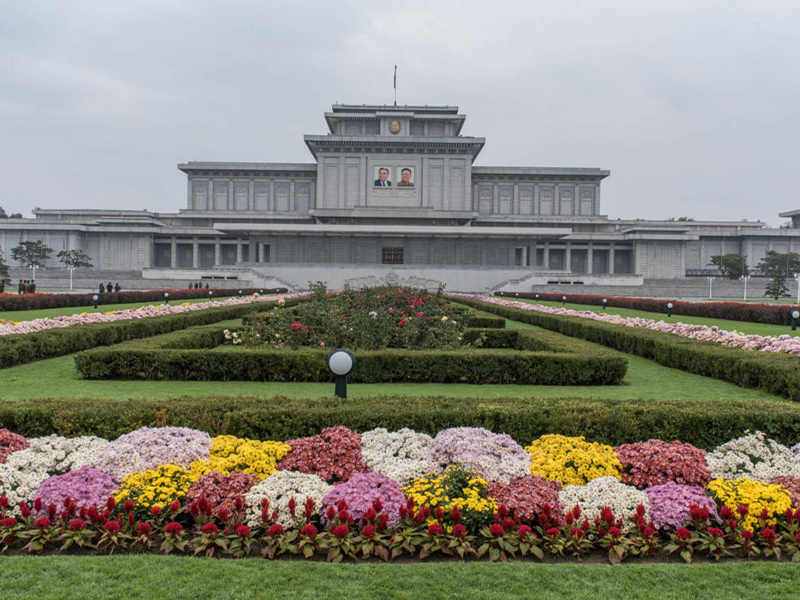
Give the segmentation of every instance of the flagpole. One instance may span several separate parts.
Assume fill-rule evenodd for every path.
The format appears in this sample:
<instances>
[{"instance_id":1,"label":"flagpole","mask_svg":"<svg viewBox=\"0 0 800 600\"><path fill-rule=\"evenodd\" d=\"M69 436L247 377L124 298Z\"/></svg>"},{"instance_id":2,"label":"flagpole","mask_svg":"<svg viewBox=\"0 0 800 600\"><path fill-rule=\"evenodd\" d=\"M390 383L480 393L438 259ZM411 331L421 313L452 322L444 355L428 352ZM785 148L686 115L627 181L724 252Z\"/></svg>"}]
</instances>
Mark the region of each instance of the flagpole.
<instances>
[{"instance_id":1,"label":"flagpole","mask_svg":"<svg viewBox=\"0 0 800 600\"><path fill-rule=\"evenodd\" d=\"M394 81L393 85L394 89L394 106L397 106L397 85L396 87L397 79L397 65L395 65L394 68Z\"/></svg>"}]
</instances>

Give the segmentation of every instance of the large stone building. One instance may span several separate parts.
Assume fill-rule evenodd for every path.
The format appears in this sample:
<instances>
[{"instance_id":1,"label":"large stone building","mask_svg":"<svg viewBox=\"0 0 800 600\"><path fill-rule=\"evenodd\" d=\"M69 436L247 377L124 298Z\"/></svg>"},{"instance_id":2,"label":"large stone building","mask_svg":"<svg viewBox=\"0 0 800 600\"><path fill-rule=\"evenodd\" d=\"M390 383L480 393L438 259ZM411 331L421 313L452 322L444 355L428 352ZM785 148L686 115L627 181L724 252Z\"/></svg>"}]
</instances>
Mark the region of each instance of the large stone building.
<instances>
[{"instance_id":1,"label":"large stone building","mask_svg":"<svg viewBox=\"0 0 800 600\"><path fill-rule=\"evenodd\" d=\"M449 290L482 291L489 289L526 290L559 283L638 286L649 279L676 280L716 273L709 265L712 255L734 253L747 255L752 268L767 251L800 251L800 210L781 214L792 219L792 228L768 229L761 222L612 220L601 214L601 184L610 171L592 168L491 167L474 165L486 139L460 135L466 117L451 106L334 105L325 116L328 133L304 136L314 163L252 163L188 162L177 167L187 175L186 208L177 213L124 210L33 210L35 218L0 221L0 244L9 263L9 249L26 240L39 240L56 250L83 248L98 269L142 272L144 278L186 280L229 278L259 286L282 285L303 289L309 281L325 280L332 287L382 282L446 286Z\"/></svg>"}]
</instances>

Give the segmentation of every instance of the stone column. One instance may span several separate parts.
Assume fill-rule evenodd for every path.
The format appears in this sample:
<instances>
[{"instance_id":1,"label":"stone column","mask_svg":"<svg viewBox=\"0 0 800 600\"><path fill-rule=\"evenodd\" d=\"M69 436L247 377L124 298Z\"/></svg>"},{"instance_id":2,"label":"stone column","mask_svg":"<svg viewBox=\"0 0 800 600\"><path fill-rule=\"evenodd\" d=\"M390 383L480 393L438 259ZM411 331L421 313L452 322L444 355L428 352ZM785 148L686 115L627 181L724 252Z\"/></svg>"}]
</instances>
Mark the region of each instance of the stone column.
<instances>
[{"instance_id":1,"label":"stone column","mask_svg":"<svg viewBox=\"0 0 800 600\"><path fill-rule=\"evenodd\" d=\"M587 256L587 265L586 274L593 274L593 244L591 241L588 243Z\"/></svg>"},{"instance_id":2,"label":"stone column","mask_svg":"<svg viewBox=\"0 0 800 600\"><path fill-rule=\"evenodd\" d=\"M170 247L171 252L170 259L170 267L174 269L177 267L177 244L175 236L171 236Z\"/></svg>"},{"instance_id":3,"label":"stone column","mask_svg":"<svg viewBox=\"0 0 800 600\"><path fill-rule=\"evenodd\" d=\"M550 245L548 241L544 244L543 257L543 266L545 270L549 270L550 266L550 257L549 253L550 249Z\"/></svg>"},{"instance_id":4,"label":"stone column","mask_svg":"<svg viewBox=\"0 0 800 600\"><path fill-rule=\"evenodd\" d=\"M608 254L608 274L615 274L615 246L614 242L611 242Z\"/></svg>"},{"instance_id":5,"label":"stone column","mask_svg":"<svg viewBox=\"0 0 800 600\"><path fill-rule=\"evenodd\" d=\"M219 266L221 263L221 251L220 238L216 236L215 240L214 253L214 266Z\"/></svg>"},{"instance_id":6,"label":"stone column","mask_svg":"<svg viewBox=\"0 0 800 600\"><path fill-rule=\"evenodd\" d=\"M571 260L571 242L566 242L565 257L565 267L568 272L572 273Z\"/></svg>"},{"instance_id":7,"label":"stone column","mask_svg":"<svg viewBox=\"0 0 800 600\"><path fill-rule=\"evenodd\" d=\"M195 269L199 268L199 245L197 236L194 236L192 244L192 267Z\"/></svg>"},{"instance_id":8,"label":"stone column","mask_svg":"<svg viewBox=\"0 0 800 600\"><path fill-rule=\"evenodd\" d=\"M237 238L236 243L236 262L238 263L242 262L242 242L241 238Z\"/></svg>"}]
</instances>

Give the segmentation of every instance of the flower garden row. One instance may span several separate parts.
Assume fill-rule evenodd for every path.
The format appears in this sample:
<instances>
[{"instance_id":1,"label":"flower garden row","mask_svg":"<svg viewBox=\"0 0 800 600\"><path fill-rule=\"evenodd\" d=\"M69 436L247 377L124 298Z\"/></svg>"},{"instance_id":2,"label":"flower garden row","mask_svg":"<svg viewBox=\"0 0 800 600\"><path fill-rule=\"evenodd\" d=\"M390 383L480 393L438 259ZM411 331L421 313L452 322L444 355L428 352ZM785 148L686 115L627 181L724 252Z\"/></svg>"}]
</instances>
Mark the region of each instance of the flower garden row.
<instances>
[{"instance_id":1,"label":"flower garden row","mask_svg":"<svg viewBox=\"0 0 800 600\"><path fill-rule=\"evenodd\" d=\"M387 560L402 556L457 555L503 560L511 556L581 555L598 550L606 551L611 561L675 551L689 562L696 551L714 558L730 555L800 558L800 444L789 449L758 432L731 440L708 452L685 443L654 440L615 447L586 442L583 438L546 434L523 448L507 435L468 427L445 429L433 437L407 429L391 432L379 427L361 434L341 426L324 429L319 435L282 442L209 435L201 431L179 427L141 428L111 441L91 436L26 438L0 429L0 550L39 552L91 547L103 553L123 550L245 555L258 551L271 558L284 554L325 555L329 561L376 557Z\"/></svg>"},{"instance_id":2,"label":"flower garden row","mask_svg":"<svg viewBox=\"0 0 800 600\"><path fill-rule=\"evenodd\" d=\"M665 312L667 302L673 303L672 314L780 325L789 325L791 321L791 312L798 306L745 302L690 302L675 300L646 298L603 296L578 294L536 293L529 292L513 293L497 292L500 297L515 297L560 302L564 301L570 303L623 308L660 313Z\"/></svg>"},{"instance_id":3,"label":"flower garden row","mask_svg":"<svg viewBox=\"0 0 800 600\"><path fill-rule=\"evenodd\" d=\"M772 336L747 335L734 331L727 331L714 326L684 324L680 322L671 323L638 317L624 317L616 315L530 304L493 297L489 298L465 294L451 294L452 296L484 301L488 303L551 314L577 317L629 327L636 327L668 333L690 339L713 342L729 347L777 353L786 353L800 356L800 336L794 337L788 335Z\"/></svg>"}]
</instances>

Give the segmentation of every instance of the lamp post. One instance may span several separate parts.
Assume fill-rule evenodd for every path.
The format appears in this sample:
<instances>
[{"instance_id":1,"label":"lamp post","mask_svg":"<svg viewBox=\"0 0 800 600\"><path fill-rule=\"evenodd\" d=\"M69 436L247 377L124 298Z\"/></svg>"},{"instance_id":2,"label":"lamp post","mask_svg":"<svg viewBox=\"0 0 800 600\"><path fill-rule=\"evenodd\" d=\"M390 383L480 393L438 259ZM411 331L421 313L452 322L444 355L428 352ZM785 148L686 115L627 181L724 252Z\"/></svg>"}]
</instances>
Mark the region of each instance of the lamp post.
<instances>
[{"instance_id":1,"label":"lamp post","mask_svg":"<svg viewBox=\"0 0 800 600\"><path fill-rule=\"evenodd\" d=\"M70 283L70 289L72 292L73 288L73 273L75 268L73 265L69 265L68 264L67 269L69 271Z\"/></svg>"},{"instance_id":2,"label":"lamp post","mask_svg":"<svg viewBox=\"0 0 800 600\"><path fill-rule=\"evenodd\" d=\"M706 277L706 278L709 283L709 295L708 297L710 301L712 299L713 283L715 277L711 276Z\"/></svg>"},{"instance_id":3,"label":"lamp post","mask_svg":"<svg viewBox=\"0 0 800 600\"><path fill-rule=\"evenodd\" d=\"M667 317L669 318L671 317L671 313L673 306L674 305L670 302L669 301L666 305L667 311Z\"/></svg>"},{"instance_id":4,"label":"lamp post","mask_svg":"<svg viewBox=\"0 0 800 600\"><path fill-rule=\"evenodd\" d=\"M750 278L750 276L748 275L744 275L739 278L744 281L743 300L745 302L747 302L747 283Z\"/></svg>"},{"instance_id":5,"label":"lamp post","mask_svg":"<svg viewBox=\"0 0 800 600\"><path fill-rule=\"evenodd\" d=\"M93 298L94 309L97 309L98 307L99 296L96 293L95 295L94 293Z\"/></svg>"},{"instance_id":6,"label":"lamp post","mask_svg":"<svg viewBox=\"0 0 800 600\"><path fill-rule=\"evenodd\" d=\"M607 300L608 299L604 298L602 300L602 312L605 312L607 304Z\"/></svg>"},{"instance_id":7,"label":"lamp post","mask_svg":"<svg viewBox=\"0 0 800 600\"><path fill-rule=\"evenodd\" d=\"M209 290L209 300L213 300L213 290Z\"/></svg>"},{"instance_id":8,"label":"lamp post","mask_svg":"<svg viewBox=\"0 0 800 600\"><path fill-rule=\"evenodd\" d=\"M566 296L562 296L562 306L565 306L566 302Z\"/></svg>"},{"instance_id":9,"label":"lamp post","mask_svg":"<svg viewBox=\"0 0 800 600\"><path fill-rule=\"evenodd\" d=\"M328 358L328 366L335 376L335 395L343 399L347 399L347 375L355 368L356 360L352 352L346 349L340 348L331 353Z\"/></svg>"},{"instance_id":10,"label":"lamp post","mask_svg":"<svg viewBox=\"0 0 800 600\"><path fill-rule=\"evenodd\" d=\"M539 294L537 294L539 293L535 294L535 298L538 303L539 298Z\"/></svg>"},{"instance_id":11,"label":"lamp post","mask_svg":"<svg viewBox=\"0 0 800 600\"><path fill-rule=\"evenodd\" d=\"M791 329L792 331L796 331L797 321L798 318L800 318L800 313L796 310L795 310L791 312Z\"/></svg>"},{"instance_id":12,"label":"lamp post","mask_svg":"<svg viewBox=\"0 0 800 600\"><path fill-rule=\"evenodd\" d=\"M165 301L165 305L168 306L169 306L169 294L170 293L166 292L164 294Z\"/></svg>"}]
</instances>

